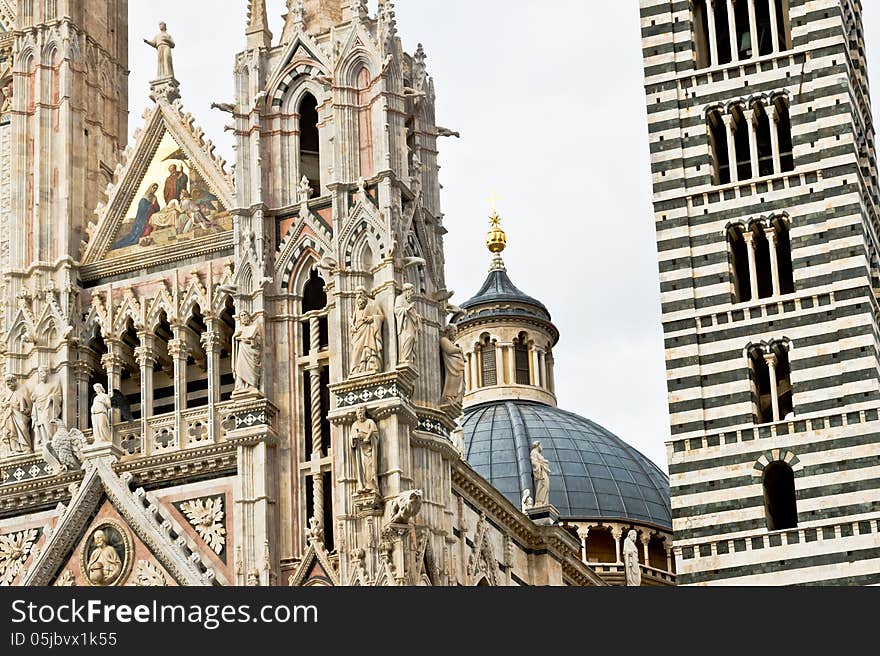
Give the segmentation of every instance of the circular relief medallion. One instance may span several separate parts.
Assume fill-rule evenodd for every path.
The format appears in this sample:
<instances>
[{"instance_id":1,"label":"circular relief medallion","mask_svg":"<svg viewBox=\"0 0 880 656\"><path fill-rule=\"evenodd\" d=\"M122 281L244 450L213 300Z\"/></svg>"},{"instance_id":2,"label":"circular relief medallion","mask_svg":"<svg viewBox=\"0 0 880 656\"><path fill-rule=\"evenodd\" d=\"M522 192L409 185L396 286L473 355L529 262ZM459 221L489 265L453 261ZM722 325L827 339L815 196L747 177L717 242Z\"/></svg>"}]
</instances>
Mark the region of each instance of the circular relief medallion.
<instances>
[{"instance_id":1,"label":"circular relief medallion","mask_svg":"<svg viewBox=\"0 0 880 656\"><path fill-rule=\"evenodd\" d=\"M82 571L88 583L93 586L100 587L122 586L131 571L134 552L131 538L127 528L115 520L104 520L89 533L82 549L81 558Z\"/></svg>"}]
</instances>

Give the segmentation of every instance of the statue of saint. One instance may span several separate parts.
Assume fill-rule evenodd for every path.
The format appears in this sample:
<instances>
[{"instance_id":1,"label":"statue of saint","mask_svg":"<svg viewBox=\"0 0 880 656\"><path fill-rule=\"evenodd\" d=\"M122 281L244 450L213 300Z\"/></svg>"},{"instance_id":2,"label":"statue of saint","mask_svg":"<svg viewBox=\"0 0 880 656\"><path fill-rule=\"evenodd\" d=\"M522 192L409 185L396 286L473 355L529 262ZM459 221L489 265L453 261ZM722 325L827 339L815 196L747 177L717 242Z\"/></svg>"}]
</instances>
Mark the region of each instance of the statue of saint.
<instances>
[{"instance_id":1,"label":"statue of saint","mask_svg":"<svg viewBox=\"0 0 880 656\"><path fill-rule=\"evenodd\" d=\"M639 561L639 556L637 542L637 532L634 530L630 530L624 543L623 550L626 580L627 587L641 587L641 571Z\"/></svg>"},{"instance_id":2,"label":"statue of saint","mask_svg":"<svg viewBox=\"0 0 880 656\"><path fill-rule=\"evenodd\" d=\"M371 300L365 289L362 287L357 290L355 302L356 307L352 316L350 328L352 348L351 375L364 374L372 374L381 372L384 366L383 355L383 338L382 331L385 317L378 305Z\"/></svg>"},{"instance_id":3,"label":"statue of saint","mask_svg":"<svg viewBox=\"0 0 880 656\"><path fill-rule=\"evenodd\" d=\"M88 557L88 563L87 570L90 582L96 586L111 586L116 582L122 571L123 564L115 548L108 544L106 534L103 530L96 530L92 537L94 547Z\"/></svg>"},{"instance_id":4,"label":"statue of saint","mask_svg":"<svg viewBox=\"0 0 880 656\"><path fill-rule=\"evenodd\" d=\"M33 407L32 421L35 439L35 448L39 450L44 444L49 444L55 431L55 421L61 418L63 411L63 390L58 380L51 380L49 376L49 369L41 366L38 371L38 380L32 391Z\"/></svg>"},{"instance_id":5,"label":"statue of saint","mask_svg":"<svg viewBox=\"0 0 880 656\"><path fill-rule=\"evenodd\" d=\"M165 21L159 24L160 33L152 40L144 39L144 42L157 50L158 58L158 68L157 79L174 78L174 72L172 54L172 50L175 46L174 40L168 32Z\"/></svg>"},{"instance_id":6,"label":"statue of saint","mask_svg":"<svg viewBox=\"0 0 880 656\"><path fill-rule=\"evenodd\" d=\"M463 398L464 380L466 361L462 350L456 343L458 333L457 328L453 323L446 327L445 333L441 336L440 345L445 371L445 379L443 395L445 400L453 404L460 404Z\"/></svg>"},{"instance_id":7,"label":"statue of saint","mask_svg":"<svg viewBox=\"0 0 880 656\"><path fill-rule=\"evenodd\" d=\"M360 406L357 410L357 418L351 429L351 446L357 455L357 470L359 492L371 492L378 495L380 491L378 480L379 430L376 422L367 417L365 408Z\"/></svg>"},{"instance_id":8,"label":"statue of saint","mask_svg":"<svg viewBox=\"0 0 880 656\"><path fill-rule=\"evenodd\" d=\"M421 331L421 320L418 314L414 300L415 287L411 284L405 284L403 288L402 294L397 297L395 303L395 315L397 323L398 345L398 360L400 364L415 364L416 350Z\"/></svg>"},{"instance_id":9,"label":"statue of saint","mask_svg":"<svg viewBox=\"0 0 880 656\"><path fill-rule=\"evenodd\" d=\"M96 394L91 407L91 416L93 435L93 440L95 444L108 444L112 443L111 419L113 406L112 402L112 398L101 384L95 384L93 388Z\"/></svg>"},{"instance_id":10,"label":"statue of saint","mask_svg":"<svg viewBox=\"0 0 880 656\"><path fill-rule=\"evenodd\" d=\"M0 400L0 430L2 430L2 442L0 442L0 455L23 455L33 453L30 431L32 404L27 389L19 386L16 377L8 374L5 379L6 387Z\"/></svg>"},{"instance_id":11,"label":"statue of saint","mask_svg":"<svg viewBox=\"0 0 880 656\"><path fill-rule=\"evenodd\" d=\"M238 317L238 328L233 338L235 381L235 389L236 393L260 392L261 388L262 351L263 346L260 322L254 321L249 312L241 312Z\"/></svg>"},{"instance_id":12,"label":"statue of saint","mask_svg":"<svg viewBox=\"0 0 880 656\"><path fill-rule=\"evenodd\" d=\"M530 457L533 473L533 479L535 487L534 502L534 507L541 508L549 506L550 486L550 470L549 461L542 455L542 444L539 442L535 442L532 448Z\"/></svg>"}]
</instances>

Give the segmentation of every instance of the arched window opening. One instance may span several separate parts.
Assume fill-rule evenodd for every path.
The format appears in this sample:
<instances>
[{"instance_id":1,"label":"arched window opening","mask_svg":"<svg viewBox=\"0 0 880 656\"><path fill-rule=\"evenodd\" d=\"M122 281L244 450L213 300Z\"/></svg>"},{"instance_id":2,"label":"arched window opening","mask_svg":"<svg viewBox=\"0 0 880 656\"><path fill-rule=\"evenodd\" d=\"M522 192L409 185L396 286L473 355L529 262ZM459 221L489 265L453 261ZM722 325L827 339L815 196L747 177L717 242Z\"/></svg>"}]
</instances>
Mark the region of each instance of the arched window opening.
<instances>
[{"instance_id":1,"label":"arched window opening","mask_svg":"<svg viewBox=\"0 0 880 656\"><path fill-rule=\"evenodd\" d=\"M794 159L790 115L788 103L785 98L779 98L774 102L775 110L777 115L776 124L778 139L778 144L781 172L788 172L794 170Z\"/></svg>"},{"instance_id":2,"label":"arched window opening","mask_svg":"<svg viewBox=\"0 0 880 656\"><path fill-rule=\"evenodd\" d=\"M140 339L137 331L134 326L134 321L130 317L126 323L126 329L121 336L121 346L130 365L122 368L121 377L120 392L124 395L135 420L141 419L143 413L141 391L141 373L134 356L135 352L140 346Z\"/></svg>"},{"instance_id":3,"label":"arched window opening","mask_svg":"<svg viewBox=\"0 0 880 656\"><path fill-rule=\"evenodd\" d=\"M187 361L186 383L187 397L186 408L191 409L209 406L208 356L198 337L209 331L200 306L196 304L193 308L192 315L186 323L185 333L191 337L188 341L190 354Z\"/></svg>"},{"instance_id":4,"label":"arched window opening","mask_svg":"<svg viewBox=\"0 0 880 656\"><path fill-rule=\"evenodd\" d=\"M746 0L733 3L735 18L735 42L734 47L736 47L739 61L749 59L753 56L753 48L748 7ZM717 0L717 4L725 4L727 0Z\"/></svg>"},{"instance_id":5,"label":"arched window opening","mask_svg":"<svg viewBox=\"0 0 880 656\"><path fill-rule=\"evenodd\" d=\"M486 334L481 340L480 351L481 373L481 387L487 387L497 386L498 382L496 348L490 337Z\"/></svg>"},{"instance_id":6,"label":"arched window opening","mask_svg":"<svg viewBox=\"0 0 880 656\"><path fill-rule=\"evenodd\" d=\"M617 550L611 530L606 527L592 527L589 532L586 542L586 559L588 563L615 563L617 560Z\"/></svg>"},{"instance_id":7,"label":"arched window opening","mask_svg":"<svg viewBox=\"0 0 880 656\"><path fill-rule=\"evenodd\" d=\"M225 402L231 400L235 384L235 378L233 370L232 353L232 338L236 331L236 324L235 320L236 310L233 298L228 298L220 315L220 326L222 337L222 346L219 358L220 392L220 401Z\"/></svg>"},{"instance_id":8,"label":"arched window opening","mask_svg":"<svg viewBox=\"0 0 880 656\"><path fill-rule=\"evenodd\" d=\"M713 183L721 185L731 183L731 175L729 161L728 132L721 113L718 109L710 113L708 118L709 126L709 138L714 168Z\"/></svg>"},{"instance_id":9,"label":"arched window opening","mask_svg":"<svg viewBox=\"0 0 880 656\"><path fill-rule=\"evenodd\" d=\"M797 501L794 472L790 465L781 461L771 462L763 471L763 480L764 499L768 530L777 531L797 528L798 520Z\"/></svg>"},{"instance_id":10,"label":"arched window opening","mask_svg":"<svg viewBox=\"0 0 880 656\"><path fill-rule=\"evenodd\" d=\"M759 223L755 223L752 228L753 240L754 238L756 269L755 274L757 278L758 298L764 299L774 296L774 285L771 273L772 268L771 259L771 247L763 226Z\"/></svg>"},{"instance_id":11,"label":"arched window opening","mask_svg":"<svg viewBox=\"0 0 880 656\"><path fill-rule=\"evenodd\" d=\"M726 1L714 1L710 0L710 4L714 4L714 19L716 31L716 36L718 60L717 64L727 64L732 62L733 58L730 39L730 25Z\"/></svg>"},{"instance_id":12,"label":"arched window opening","mask_svg":"<svg viewBox=\"0 0 880 656\"><path fill-rule=\"evenodd\" d=\"M531 377L530 354L528 343L528 337L524 333L519 336L514 345L514 352L516 383L518 385L532 385Z\"/></svg>"},{"instance_id":13,"label":"arched window opening","mask_svg":"<svg viewBox=\"0 0 880 656\"><path fill-rule=\"evenodd\" d=\"M751 153L750 138L750 132L743 108L739 106L731 108L732 126L735 147L736 167L738 180L746 180L752 177Z\"/></svg>"},{"instance_id":14,"label":"arched window opening","mask_svg":"<svg viewBox=\"0 0 880 656\"><path fill-rule=\"evenodd\" d=\"M767 346L757 346L752 348L750 353L755 411L755 420L757 424L775 423L788 418L793 414L793 400L789 357L786 345L777 341Z\"/></svg>"},{"instance_id":15,"label":"arched window opening","mask_svg":"<svg viewBox=\"0 0 880 656\"><path fill-rule=\"evenodd\" d=\"M320 137L318 125L319 121L317 100L311 93L305 93L299 105L300 158L300 179L304 176L307 178L315 196L321 196L320 153Z\"/></svg>"},{"instance_id":16,"label":"arched window opening","mask_svg":"<svg viewBox=\"0 0 880 656\"><path fill-rule=\"evenodd\" d=\"M774 162L770 119L763 104L756 102L753 106L755 126L756 145L756 149L758 160L758 176L763 177L773 175L774 171Z\"/></svg>"},{"instance_id":17,"label":"arched window opening","mask_svg":"<svg viewBox=\"0 0 880 656\"><path fill-rule=\"evenodd\" d=\"M773 36L774 30L771 29L771 10L770 3L776 0L759 0L755 2L755 8L756 30L758 38L758 43L757 54L761 56L771 55L774 51Z\"/></svg>"},{"instance_id":18,"label":"arched window opening","mask_svg":"<svg viewBox=\"0 0 880 656\"><path fill-rule=\"evenodd\" d=\"M776 17L778 28L778 46L780 51L785 51L790 50L792 46L791 35L790 10L790 0L775 0L776 8Z\"/></svg>"},{"instance_id":19,"label":"arched window opening","mask_svg":"<svg viewBox=\"0 0 880 656\"><path fill-rule=\"evenodd\" d=\"M740 303L752 301L751 284L751 276L748 251L749 247L746 242L742 225L731 226L728 232L728 241L733 275L734 295L735 302Z\"/></svg>"},{"instance_id":20,"label":"arched window opening","mask_svg":"<svg viewBox=\"0 0 880 656\"><path fill-rule=\"evenodd\" d=\"M407 163L409 175L412 176L414 172L414 161L417 145L415 127L415 119L411 115L406 122L406 129L407 135L406 139L407 147Z\"/></svg>"},{"instance_id":21,"label":"arched window opening","mask_svg":"<svg viewBox=\"0 0 880 656\"><path fill-rule=\"evenodd\" d=\"M360 176L366 179L371 178L374 174L373 129L371 94L371 78L368 68L362 67L357 76L358 98L359 156Z\"/></svg>"},{"instance_id":22,"label":"arched window opening","mask_svg":"<svg viewBox=\"0 0 880 656\"><path fill-rule=\"evenodd\" d=\"M777 261L778 265L779 289L780 294L791 294L795 292L790 233L787 222L780 218L773 220L773 230L775 234Z\"/></svg>"},{"instance_id":23,"label":"arched window opening","mask_svg":"<svg viewBox=\"0 0 880 656\"><path fill-rule=\"evenodd\" d=\"M173 332L165 312L161 313L158 325L154 328L157 360L155 365L153 377L154 393L154 415L161 415L175 412L175 403L176 393L175 389L173 361L170 351L170 342L174 339Z\"/></svg>"},{"instance_id":24,"label":"arched window opening","mask_svg":"<svg viewBox=\"0 0 880 656\"><path fill-rule=\"evenodd\" d=\"M307 314L313 312L320 312L326 309L328 301L326 291L326 284L316 269L311 272L310 277L303 289L302 314ZM323 350L329 347L328 316L325 314L318 318L319 336L319 348ZM306 319L302 323L303 348L302 353L308 355L311 349L311 327L312 323L310 319Z\"/></svg>"},{"instance_id":25,"label":"arched window opening","mask_svg":"<svg viewBox=\"0 0 880 656\"><path fill-rule=\"evenodd\" d=\"M711 66L711 60L709 38L709 23L706 6L706 0L694 0L693 5L693 37L697 68L705 68Z\"/></svg>"}]
</instances>

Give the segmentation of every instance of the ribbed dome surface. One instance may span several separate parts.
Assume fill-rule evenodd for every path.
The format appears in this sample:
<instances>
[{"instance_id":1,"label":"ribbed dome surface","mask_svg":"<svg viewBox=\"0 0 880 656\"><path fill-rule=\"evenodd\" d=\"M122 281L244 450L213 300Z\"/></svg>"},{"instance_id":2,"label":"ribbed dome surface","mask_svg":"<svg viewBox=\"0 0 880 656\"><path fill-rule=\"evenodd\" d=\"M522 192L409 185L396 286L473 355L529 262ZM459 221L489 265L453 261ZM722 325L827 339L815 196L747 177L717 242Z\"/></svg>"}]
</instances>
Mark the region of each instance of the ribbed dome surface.
<instances>
[{"instance_id":1,"label":"ribbed dome surface","mask_svg":"<svg viewBox=\"0 0 880 656\"><path fill-rule=\"evenodd\" d=\"M490 274L482 287L473 298L461 304L461 309L468 310L481 305L497 303L516 303L534 306L534 315L546 321L550 320L550 314L543 303L525 294L514 285L506 271L502 270L493 270Z\"/></svg>"},{"instance_id":2,"label":"ribbed dome surface","mask_svg":"<svg viewBox=\"0 0 880 656\"><path fill-rule=\"evenodd\" d=\"M547 405L524 401L497 401L468 408L465 412L464 429L466 459L472 467L516 505L520 506L523 489L534 490L530 460L531 444L540 441L551 468L551 502L564 518L593 519L624 519L647 522L671 529L671 515L668 478L658 467L642 454L602 427L584 418Z\"/></svg>"}]
</instances>

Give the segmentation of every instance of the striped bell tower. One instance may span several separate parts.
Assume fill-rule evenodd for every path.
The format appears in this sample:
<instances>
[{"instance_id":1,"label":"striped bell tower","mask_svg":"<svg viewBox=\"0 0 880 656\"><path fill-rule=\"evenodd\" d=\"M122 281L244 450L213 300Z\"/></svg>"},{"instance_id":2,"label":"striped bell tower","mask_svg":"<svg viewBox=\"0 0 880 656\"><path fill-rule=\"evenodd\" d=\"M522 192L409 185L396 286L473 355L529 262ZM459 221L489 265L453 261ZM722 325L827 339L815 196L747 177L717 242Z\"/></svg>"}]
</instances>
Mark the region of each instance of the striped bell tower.
<instances>
[{"instance_id":1,"label":"striped bell tower","mask_svg":"<svg viewBox=\"0 0 880 656\"><path fill-rule=\"evenodd\" d=\"M688 3L640 0L641 23L671 424L668 450L679 585L855 585L880 583L880 466L880 326L876 157L860 1L854 0L694 0Z\"/></svg>"}]
</instances>

